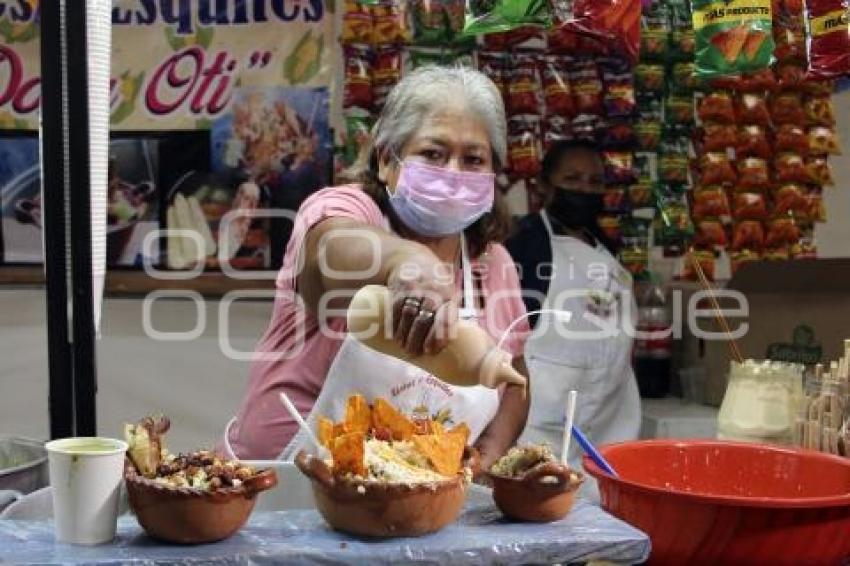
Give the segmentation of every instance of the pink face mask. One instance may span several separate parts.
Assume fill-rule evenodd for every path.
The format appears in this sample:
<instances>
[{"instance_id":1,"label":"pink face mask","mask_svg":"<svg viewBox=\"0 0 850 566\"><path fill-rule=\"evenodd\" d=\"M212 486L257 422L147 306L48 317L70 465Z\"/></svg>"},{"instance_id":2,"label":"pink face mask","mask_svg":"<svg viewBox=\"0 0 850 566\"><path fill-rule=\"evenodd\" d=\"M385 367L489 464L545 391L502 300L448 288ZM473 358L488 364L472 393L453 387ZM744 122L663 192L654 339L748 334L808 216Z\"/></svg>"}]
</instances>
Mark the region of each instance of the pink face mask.
<instances>
[{"instance_id":1,"label":"pink face mask","mask_svg":"<svg viewBox=\"0 0 850 566\"><path fill-rule=\"evenodd\" d=\"M407 227L424 236L434 237L458 234L492 209L495 186L495 174L489 173L458 171L430 165L416 160L406 160L401 165L401 170L395 191L390 196L390 202L395 212Z\"/></svg>"}]
</instances>

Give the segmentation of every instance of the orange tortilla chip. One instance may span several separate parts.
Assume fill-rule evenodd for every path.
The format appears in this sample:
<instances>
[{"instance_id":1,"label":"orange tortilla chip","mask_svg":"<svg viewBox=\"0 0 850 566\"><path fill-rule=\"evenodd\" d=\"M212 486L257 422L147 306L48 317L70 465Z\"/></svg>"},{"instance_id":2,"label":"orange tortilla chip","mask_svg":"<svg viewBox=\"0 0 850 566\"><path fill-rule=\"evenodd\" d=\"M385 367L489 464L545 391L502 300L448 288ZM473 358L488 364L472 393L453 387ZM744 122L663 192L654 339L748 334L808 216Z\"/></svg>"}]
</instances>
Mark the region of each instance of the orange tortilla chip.
<instances>
[{"instance_id":1,"label":"orange tortilla chip","mask_svg":"<svg viewBox=\"0 0 850 566\"><path fill-rule=\"evenodd\" d=\"M344 421L344 425L345 431L349 433L353 432L368 433L371 427L372 421L371 410L363 395L356 394L349 397L346 407Z\"/></svg>"},{"instance_id":2,"label":"orange tortilla chip","mask_svg":"<svg viewBox=\"0 0 850 566\"><path fill-rule=\"evenodd\" d=\"M716 34L712 37L711 42L721 53L726 61L731 64L737 60L740 54L748 35L749 28L746 24L742 24Z\"/></svg>"},{"instance_id":3,"label":"orange tortilla chip","mask_svg":"<svg viewBox=\"0 0 850 566\"><path fill-rule=\"evenodd\" d=\"M409 419L382 398L377 398L374 403L372 414L372 424L376 430L387 430L393 440L408 440L414 433L416 429L416 425Z\"/></svg>"},{"instance_id":4,"label":"orange tortilla chip","mask_svg":"<svg viewBox=\"0 0 850 566\"><path fill-rule=\"evenodd\" d=\"M323 417L319 417L317 427L318 439L320 443L327 447L330 447L332 442L337 435L335 433L335 425L330 419Z\"/></svg>"},{"instance_id":5,"label":"orange tortilla chip","mask_svg":"<svg viewBox=\"0 0 850 566\"><path fill-rule=\"evenodd\" d=\"M748 34L745 42L743 46L743 51L747 59L751 60L755 58L761 46L767 35L764 31L756 30L751 30Z\"/></svg>"},{"instance_id":6,"label":"orange tortilla chip","mask_svg":"<svg viewBox=\"0 0 850 566\"><path fill-rule=\"evenodd\" d=\"M434 434L430 435L416 435L411 438L415 448L419 453L426 457L434 470L438 473L447 477L453 477L459 472L465 444L463 437L458 434L445 434L439 435Z\"/></svg>"},{"instance_id":7,"label":"orange tortilla chip","mask_svg":"<svg viewBox=\"0 0 850 566\"><path fill-rule=\"evenodd\" d=\"M448 431L448 434L457 435L462 436L464 447L467 443L470 435L470 429L466 423L461 423Z\"/></svg>"},{"instance_id":8,"label":"orange tortilla chip","mask_svg":"<svg viewBox=\"0 0 850 566\"><path fill-rule=\"evenodd\" d=\"M350 432L334 438L331 451L333 462L333 472L337 475L341 475L349 473L366 477L365 460L365 434L361 432Z\"/></svg>"},{"instance_id":9,"label":"orange tortilla chip","mask_svg":"<svg viewBox=\"0 0 850 566\"><path fill-rule=\"evenodd\" d=\"M435 434L439 435L441 434L445 434L446 432L443 426L440 422L436 421L431 421L429 426L431 434Z\"/></svg>"}]
</instances>

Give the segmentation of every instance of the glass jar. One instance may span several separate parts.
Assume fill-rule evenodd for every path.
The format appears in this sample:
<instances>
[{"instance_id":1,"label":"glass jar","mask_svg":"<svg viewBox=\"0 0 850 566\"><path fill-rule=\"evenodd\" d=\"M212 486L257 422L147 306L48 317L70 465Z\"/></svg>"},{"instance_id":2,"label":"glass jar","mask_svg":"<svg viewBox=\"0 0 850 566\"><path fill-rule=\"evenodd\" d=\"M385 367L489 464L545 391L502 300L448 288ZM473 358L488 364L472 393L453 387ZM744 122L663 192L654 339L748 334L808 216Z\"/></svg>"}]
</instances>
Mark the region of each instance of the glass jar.
<instances>
[{"instance_id":1,"label":"glass jar","mask_svg":"<svg viewBox=\"0 0 850 566\"><path fill-rule=\"evenodd\" d=\"M803 395L803 365L769 361L746 360L742 363L731 361L728 384L718 417L718 439L787 444L792 444L799 403Z\"/></svg>"}]
</instances>

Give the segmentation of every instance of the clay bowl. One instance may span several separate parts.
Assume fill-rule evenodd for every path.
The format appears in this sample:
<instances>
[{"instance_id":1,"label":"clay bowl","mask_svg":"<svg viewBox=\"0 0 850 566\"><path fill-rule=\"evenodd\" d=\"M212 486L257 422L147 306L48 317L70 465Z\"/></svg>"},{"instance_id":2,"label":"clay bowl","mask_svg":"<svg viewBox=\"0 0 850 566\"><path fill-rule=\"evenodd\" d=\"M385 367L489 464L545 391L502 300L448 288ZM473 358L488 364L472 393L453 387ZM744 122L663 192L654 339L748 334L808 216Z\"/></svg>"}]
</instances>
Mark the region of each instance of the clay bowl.
<instances>
[{"instance_id":1,"label":"clay bowl","mask_svg":"<svg viewBox=\"0 0 850 566\"><path fill-rule=\"evenodd\" d=\"M163 485L139 475L131 463L125 466L125 480L130 506L139 523L148 535L169 542L184 544L195 544L215 542L229 537L242 527L252 512L259 492L272 488L278 483L274 470L263 470L238 487L221 489L210 492L187 488L176 488Z\"/></svg>"},{"instance_id":2,"label":"clay bowl","mask_svg":"<svg viewBox=\"0 0 850 566\"><path fill-rule=\"evenodd\" d=\"M562 464L552 462L536 468L525 474L517 477L509 477L488 473L493 486L493 497L497 507L507 517L514 520L532 522L550 522L559 520L566 516L574 504L575 496L578 488L584 480L580 473L572 472L579 475L579 481L571 480L571 470Z\"/></svg>"},{"instance_id":3,"label":"clay bowl","mask_svg":"<svg viewBox=\"0 0 850 566\"><path fill-rule=\"evenodd\" d=\"M314 498L318 511L333 529L358 536L382 538L420 536L437 531L456 520L460 514L464 503L467 481L462 472L455 478L444 481L410 485L360 481L334 477L330 468L323 460L300 450L295 460L296 465L311 481ZM468 467L477 466L477 452L467 447L464 458Z\"/></svg>"}]
</instances>

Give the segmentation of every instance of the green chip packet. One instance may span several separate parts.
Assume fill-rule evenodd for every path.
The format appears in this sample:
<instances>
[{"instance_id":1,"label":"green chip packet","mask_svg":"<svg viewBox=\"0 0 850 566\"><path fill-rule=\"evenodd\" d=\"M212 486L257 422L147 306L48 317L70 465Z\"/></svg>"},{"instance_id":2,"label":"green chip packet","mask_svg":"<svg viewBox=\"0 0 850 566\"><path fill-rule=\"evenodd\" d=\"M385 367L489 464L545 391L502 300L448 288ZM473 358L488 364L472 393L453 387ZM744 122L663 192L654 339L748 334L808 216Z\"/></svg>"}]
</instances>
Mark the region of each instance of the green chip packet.
<instances>
[{"instance_id":1,"label":"green chip packet","mask_svg":"<svg viewBox=\"0 0 850 566\"><path fill-rule=\"evenodd\" d=\"M548 28L552 22L551 14L548 0L466 0L466 16L463 34L469 36L510 31L523 26L532 25L540 25Z\"/></svg>"},{"instance_id":2,"label":"green chip packet","mask_svg":"<svg viewBox=\"0 0 850 566\"><path fill-rule=\"evenodd\" d=\"M774 42L772 34L772 15L771 0L692 0L692 18L696 44L695 53L696 74L701 78L711 78L753 72L768 68L774 60Z\"/></svg>"}]
</instances>

